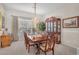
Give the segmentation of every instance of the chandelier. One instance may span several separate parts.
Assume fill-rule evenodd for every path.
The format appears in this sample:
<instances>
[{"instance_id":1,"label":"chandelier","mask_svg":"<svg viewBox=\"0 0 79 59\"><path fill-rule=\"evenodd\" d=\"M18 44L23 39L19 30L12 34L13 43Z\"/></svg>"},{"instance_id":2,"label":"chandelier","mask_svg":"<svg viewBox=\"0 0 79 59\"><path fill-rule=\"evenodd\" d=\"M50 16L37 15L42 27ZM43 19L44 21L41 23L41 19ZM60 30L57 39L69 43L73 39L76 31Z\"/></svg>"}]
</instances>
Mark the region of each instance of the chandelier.
<instances>
[{"instance_id":1,"label":"chandelier","mask_svg":"<svg viewBox=\"0 0 79 59\"><path fill-rule=\"evenodd\" d=\"M36 3L34 3L34 18L32 19L33 21L33 26L36 30L37 25L39 22L39 20L36 13L36 6L37 8Z\"/></svg>"}]
</instances>

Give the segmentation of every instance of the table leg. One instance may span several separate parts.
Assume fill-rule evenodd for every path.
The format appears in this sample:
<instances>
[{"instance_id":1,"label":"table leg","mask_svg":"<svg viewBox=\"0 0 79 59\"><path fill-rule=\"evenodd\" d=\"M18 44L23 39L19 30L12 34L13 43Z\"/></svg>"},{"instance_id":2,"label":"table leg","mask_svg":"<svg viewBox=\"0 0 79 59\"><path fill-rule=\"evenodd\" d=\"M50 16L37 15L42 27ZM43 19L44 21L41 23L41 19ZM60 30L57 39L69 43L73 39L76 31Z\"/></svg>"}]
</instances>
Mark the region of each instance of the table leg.
<instances>
[{"instance_id":1,"label":"table leg","mask_svg":"<svg viewBox=\"0 0 79 59\"><path fill-rule=\"evenodd\" d=\"M40 54L40 43L36 44L36 46L37 50L36 55L39 54Z\"/></svg>"}]
</instances>

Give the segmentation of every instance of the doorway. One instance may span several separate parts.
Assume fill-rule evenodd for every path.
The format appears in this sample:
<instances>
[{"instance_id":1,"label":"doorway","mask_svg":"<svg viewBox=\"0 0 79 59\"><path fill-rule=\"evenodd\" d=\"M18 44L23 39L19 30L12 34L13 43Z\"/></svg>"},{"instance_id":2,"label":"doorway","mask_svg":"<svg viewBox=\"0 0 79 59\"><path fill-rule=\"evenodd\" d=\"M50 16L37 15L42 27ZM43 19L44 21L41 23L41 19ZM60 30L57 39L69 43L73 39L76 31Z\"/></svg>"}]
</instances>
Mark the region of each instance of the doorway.
<instances>
[{"instance_id":1,"label":"doorway","mask_svg":"<svg viewBox=\"0 0 79 59\"><path fill-rule=\"evenodd\" d=\"M19 17L18 20L18 32L19 40L23 40L24 39L24 35L23 32L31 32L32 26L32 20L30 18L24 17Z\"/></svg>"}]
</instances>

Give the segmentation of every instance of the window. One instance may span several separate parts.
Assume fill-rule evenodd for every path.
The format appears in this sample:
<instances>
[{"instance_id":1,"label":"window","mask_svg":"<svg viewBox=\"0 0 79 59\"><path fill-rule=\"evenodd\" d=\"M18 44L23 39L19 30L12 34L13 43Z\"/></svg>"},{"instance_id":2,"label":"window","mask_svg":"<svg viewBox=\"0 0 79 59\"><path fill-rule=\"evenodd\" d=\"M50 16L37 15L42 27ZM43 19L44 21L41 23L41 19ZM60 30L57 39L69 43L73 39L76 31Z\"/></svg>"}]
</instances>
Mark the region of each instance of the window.
<instances>
[{"instance_id":1,"label":"window","mask_svg":"<svg viewBox=\"0 0 79 59\"><path fill-rule=\"evenodd\" d=\"M5 17L1 15L3 14L0 13L0 32L2 28L5 28Z\"/></svg>"}]
</instances>

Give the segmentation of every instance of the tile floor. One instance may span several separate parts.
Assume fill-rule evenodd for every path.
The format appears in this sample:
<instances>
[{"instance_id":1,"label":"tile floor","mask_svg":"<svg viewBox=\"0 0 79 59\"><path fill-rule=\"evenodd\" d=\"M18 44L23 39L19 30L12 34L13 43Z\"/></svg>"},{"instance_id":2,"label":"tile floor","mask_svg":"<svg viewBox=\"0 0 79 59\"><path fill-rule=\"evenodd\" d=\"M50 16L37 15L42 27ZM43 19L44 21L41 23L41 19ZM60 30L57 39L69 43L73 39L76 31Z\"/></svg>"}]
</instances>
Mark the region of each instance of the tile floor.
<instances>
[{"instance_id":1,"label":"tile floor","mask_svg":"<svg viewBox=\"0 0 79 59\"><path fill-rule=\"evenodd\" d=\"M0 55L35 55L36 49L33 47L31 47L30 53L28 53L25 47L24 42L25 41L19 40L21 41L13 42L11 45L11 46L4 48L0 48ZM55 49L55 55L76 55L76 49L62 44L56 44ZM46 54L50 55L53 53L49 52ZM39 54L44 55L44 53L42 52Z\"/></svg>"}]
</instances>

